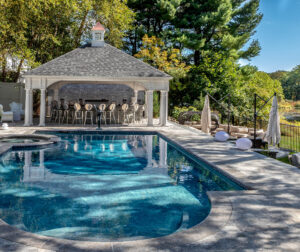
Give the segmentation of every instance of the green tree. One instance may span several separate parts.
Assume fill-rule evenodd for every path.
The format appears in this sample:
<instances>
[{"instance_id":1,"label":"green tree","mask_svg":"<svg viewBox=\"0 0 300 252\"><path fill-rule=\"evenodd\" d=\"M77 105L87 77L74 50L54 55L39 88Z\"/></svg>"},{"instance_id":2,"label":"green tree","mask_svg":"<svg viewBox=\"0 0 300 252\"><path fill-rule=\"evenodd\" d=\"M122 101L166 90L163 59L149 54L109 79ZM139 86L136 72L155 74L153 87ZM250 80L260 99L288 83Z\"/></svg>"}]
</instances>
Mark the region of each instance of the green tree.
<instances>
[{"instance_id":1,"label":"green tree","mask_svg":"<svg viewBox=\"0 0 300 252\"><path fill-rule=\"evenodd\" d=\"M29 1L21 0L14 0L10 1L0 0L0 62L2 70L2 80L7 82L7 57L15 57L19 59L19 67L15 69L16 73L15 78L11 81L16 81L19 75L25 61L31 66L36 66L47 62L79 46L84 39L90 37L90 29L94 21L101 21L107 28L106 40L113 45L118 47L122 47L122 40L125 35L125 31L131 28L131 25L134 19L134 13L126 6L126 1L118 0L51 0L33 0Z\"/></svg>"},{"instance_id":2,"label":"green tree","mask_svg":"<svg viewBox=\"0 0 300 252\"><path fill-rule=\"evenodd\" d=\"M269 75L272 79L281 81L285 79L288 73L288 71L279 70L272 73L269 73Z\"/></svg>"},{"instance_id":3,"label":"green tree","mask_svg":"<svg viewBox=\"0 0 300 252\"><path fill-rule=\"evenodd\" d=\"M145 62L155 67L156 68L169 74L176 78L184 77L190 67L186 66L185 62L183 62L180 50L175 48L166 48L164 42L160 39L154 36L150 37L144 35L142 42L142 46L137 54L134 56L141 59Z\"/></svg>"},{"instance_id":4,"label":"green tree","mask_svg":"<svg viewBox=\"0 0 300 252\"><path fill-rule=\"evenodd\" d=\"M149 37L154 36L161 38L166 39L165 29L171 29L171 21L175 18L177 10L182 0L128 0L128 5L136 14L134 25L134 29L130 30L128 33L126 48L132 55L135 55L138 51L142 44L142 39L146 33Z\"/></svg>"},{"instance_id":5,"label":"green tree","mask_svg":"<svg viewBox=\"0 0 300 252\"><path fill-rule=\"evenodd\" d=\"M285 77L281 79L282 85L284 92L285 96L287 99L296 100L300 100L300 65L297 66L285 75Z\"/></svg>"},{"instance_id":6,"label":"green tree","mask_svg":"<svg viewBox=\"0 0 300 252\"><path fill-rule=\"evenodd\" d=\"M204 58L206 53L217 52L225 53L230 57L249 59L259 54L260 48L259 44L257 40L253 40L247 48L243 49L254 33L256 27L262 19L262 14L258 13L259 4L259 0L183 0L177 13L176 17L173 21L174 26L180 30L180 37L177 39L182 42L185 47L193 51L193 60L195 65L199 65L201 60Z\"/></svg>"}]
</instances>

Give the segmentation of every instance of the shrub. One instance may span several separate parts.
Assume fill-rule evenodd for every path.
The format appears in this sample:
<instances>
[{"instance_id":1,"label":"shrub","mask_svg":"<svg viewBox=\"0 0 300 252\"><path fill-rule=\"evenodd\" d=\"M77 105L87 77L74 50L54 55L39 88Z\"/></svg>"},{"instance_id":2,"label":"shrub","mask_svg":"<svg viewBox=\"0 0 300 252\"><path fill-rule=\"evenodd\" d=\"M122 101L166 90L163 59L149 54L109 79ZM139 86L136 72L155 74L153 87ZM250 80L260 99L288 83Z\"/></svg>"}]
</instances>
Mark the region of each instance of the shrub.
<instances>
[{"instance_id":1,"label":"shrub","mask_svg":"<svg viewBox=\"0 0 300 252\"><path fill-rule=\"evenodd\" d=\"M194 121L200 121L201 120L201 116L199 114L195 114L191 116L191 120Z\"/></svg>"},{"instance_id":2,"label":"shrub","mask_svg":"<svg viewBox=\"0 0 300 252\"><path fill-rule=\"evenodd\" d=\"M197 111L197 109L196 108L192 106L186 107L178 107L176 105L173 109L172 113L172 117L176 119L177 120L180 114L180 113L190 111Z\"/></svg>"}]
</instances>

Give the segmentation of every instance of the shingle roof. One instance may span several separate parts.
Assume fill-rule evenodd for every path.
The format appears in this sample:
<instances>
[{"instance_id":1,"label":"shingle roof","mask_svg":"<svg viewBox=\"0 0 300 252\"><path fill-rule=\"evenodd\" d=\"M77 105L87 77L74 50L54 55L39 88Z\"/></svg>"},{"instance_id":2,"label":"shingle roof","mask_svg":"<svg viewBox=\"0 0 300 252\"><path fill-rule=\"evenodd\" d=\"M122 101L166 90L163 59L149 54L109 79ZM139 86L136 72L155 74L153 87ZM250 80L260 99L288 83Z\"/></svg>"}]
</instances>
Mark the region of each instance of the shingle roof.
<instances>
[{"instance_id":1,"label":"shingle roof","mask_svg":"<svg viewBox=\"0 0 300 252\"><path fill-rule=\"evenodd\" d=\"M105 77L159 77L171 78L169 75L141 61L110 45L105 43L103 47L92 47L88 45L78 48L48 62L36 68L25 73L25 75L62 76L82 76Z\"/></svg>"}]
</instances>

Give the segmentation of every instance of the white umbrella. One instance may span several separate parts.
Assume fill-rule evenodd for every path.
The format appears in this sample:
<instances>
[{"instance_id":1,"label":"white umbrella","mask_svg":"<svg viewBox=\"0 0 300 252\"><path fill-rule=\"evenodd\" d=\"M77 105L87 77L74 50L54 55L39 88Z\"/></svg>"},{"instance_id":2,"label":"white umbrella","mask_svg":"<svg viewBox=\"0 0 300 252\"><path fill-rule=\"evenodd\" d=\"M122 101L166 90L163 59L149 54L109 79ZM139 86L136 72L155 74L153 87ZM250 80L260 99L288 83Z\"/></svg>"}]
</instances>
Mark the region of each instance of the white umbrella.
<instances>
[{"instance_id":1,"label":"white umbrella","mask_svg":"<svg viewBox=\"0 0 300 252\"><path fill-rule=\"evenodd\" d=\"M201 116L201 130L206 133L210 133L211 119L211 112L209 102L209 97L210 96L206 95L204 105Z\"/></svg>"},{"instance_id":2,"label":"white umbrella","mask_svg":"<svg viewBox=\"0 0 300 252\"><path fill-rule=\"evenodd\" d=\"M270 146L272 143L273 145L274 146L278 144L279 144L281 136L280 127L280 117L278 111L278 105L277 96L275 95L273 99L272 106L269 116L269 119L268 126L265 138Z\"/></svg>"}]
</instances>

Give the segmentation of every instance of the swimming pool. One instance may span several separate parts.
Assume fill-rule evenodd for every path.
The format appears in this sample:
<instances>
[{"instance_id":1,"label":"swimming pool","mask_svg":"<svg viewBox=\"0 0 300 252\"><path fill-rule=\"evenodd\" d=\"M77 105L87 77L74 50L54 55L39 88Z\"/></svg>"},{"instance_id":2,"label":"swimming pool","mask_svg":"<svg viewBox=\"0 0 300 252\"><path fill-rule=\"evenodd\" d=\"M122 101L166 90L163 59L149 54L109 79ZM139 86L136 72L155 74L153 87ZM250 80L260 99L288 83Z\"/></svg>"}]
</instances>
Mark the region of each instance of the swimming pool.
<instances>
[{"instance_id":1,"label":"swimming pool","mask_svg":"<svg viewBox=\"0 0 300 252\"><path fill-rule=\"evenodd\" d=\"M204 162L197 160L163 138L154 133L108 134L86 133L56 133L62 139L60 143L45 149L27 149L8 152L0 157L0 218L9 224L26 231L43 235L76 240L101 241L132 240L164 236L180 230L189 228L203 221L209 213L211 207L206 191L233 190L243 190L241 186L215 170Z\"/></svg>"}]
</instances>

